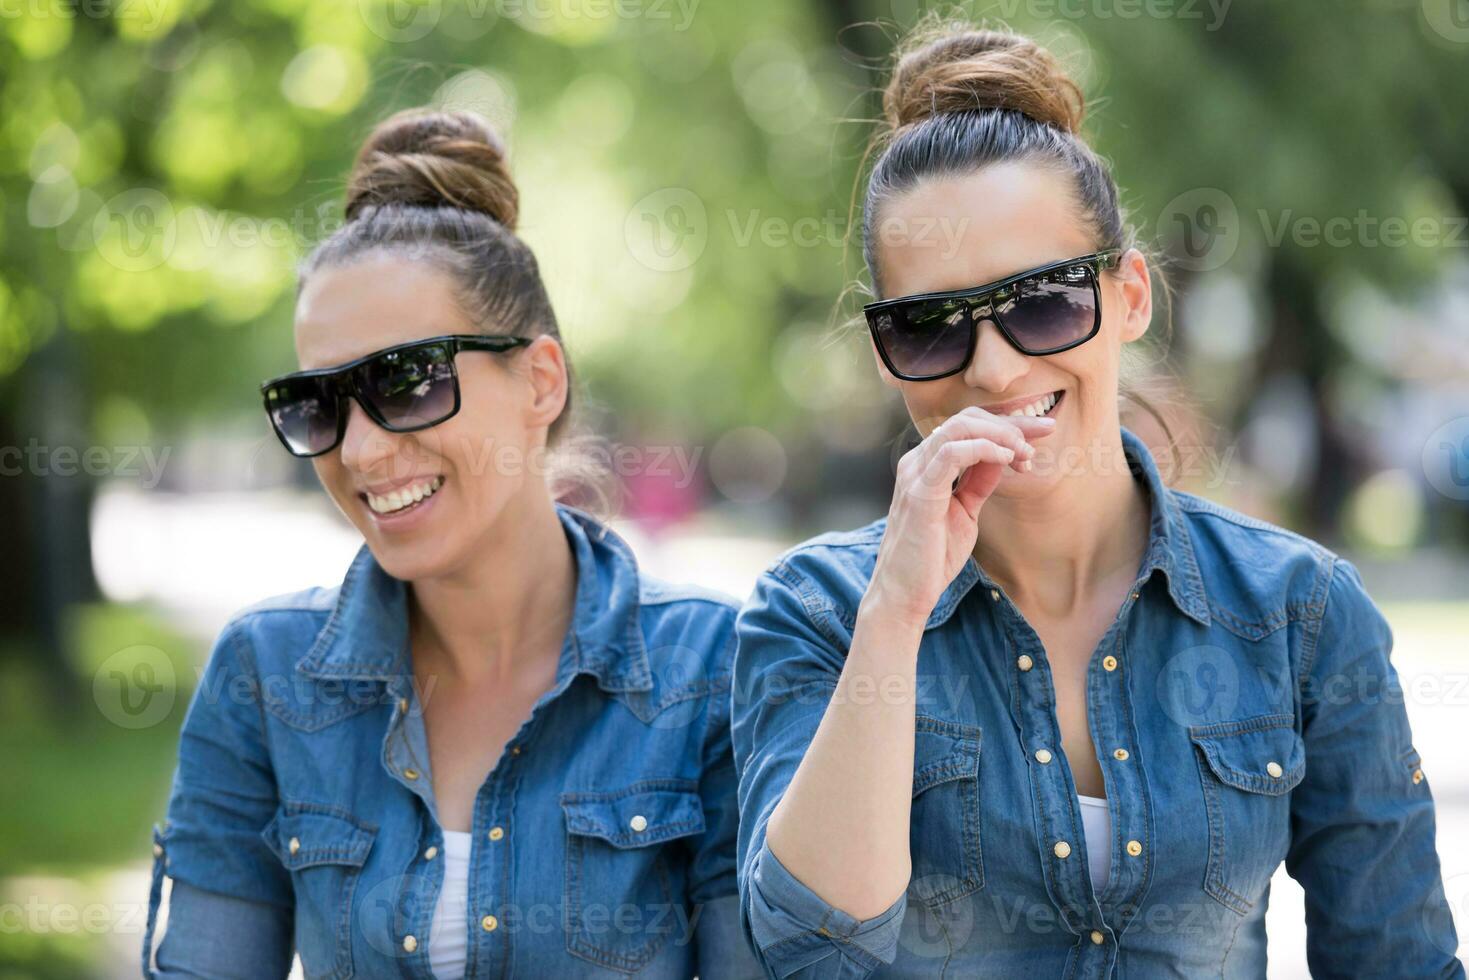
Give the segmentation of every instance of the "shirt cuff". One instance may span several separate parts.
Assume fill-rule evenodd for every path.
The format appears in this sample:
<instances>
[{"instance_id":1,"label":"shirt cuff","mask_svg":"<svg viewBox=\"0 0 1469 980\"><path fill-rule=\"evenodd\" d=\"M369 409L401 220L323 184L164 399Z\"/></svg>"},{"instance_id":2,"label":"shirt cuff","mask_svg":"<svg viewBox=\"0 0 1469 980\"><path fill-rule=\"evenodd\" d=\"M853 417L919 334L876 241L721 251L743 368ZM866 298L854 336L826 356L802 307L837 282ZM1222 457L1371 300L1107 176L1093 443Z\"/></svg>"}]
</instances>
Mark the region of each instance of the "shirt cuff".
<instances>
[{"instance_id":1,"label":"shirt cuff","mask_svg":"<svg viewBox=\"0 0 1469 980\"><path fill-rule=\"evenodd\" d=\"M769 968L779 977L786 977L835 956L842 960L842 967L836 970L824 963L820 976L860 977L893 962L907 902L906 892L879 915L860 920L828 904L787 870L764 841L749 870L747 893L749 923L754 943Z\"/></svg>"}]
</instances>

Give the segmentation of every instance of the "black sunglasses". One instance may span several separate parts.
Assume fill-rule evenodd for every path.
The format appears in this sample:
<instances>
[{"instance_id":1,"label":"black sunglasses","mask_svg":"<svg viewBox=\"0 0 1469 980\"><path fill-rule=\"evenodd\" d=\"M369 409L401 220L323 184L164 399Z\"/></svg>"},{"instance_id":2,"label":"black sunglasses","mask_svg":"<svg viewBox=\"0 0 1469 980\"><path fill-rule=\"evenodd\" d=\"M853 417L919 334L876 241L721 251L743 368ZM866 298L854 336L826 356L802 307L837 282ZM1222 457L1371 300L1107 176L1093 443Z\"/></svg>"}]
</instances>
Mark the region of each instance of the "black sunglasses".
<instances>
[{"instance_id":1,"label":"black sunglasses","mask_svg":"<svg viewBox=\"0 0 1469 980\"><path fill-rule=\"evenodd\" d=\"M908 381L937 380L965 370L974 354L980 320L991 319L1012 346L1026 355L1039 356L1069 350L1093 338L1100 331L1101 313L1098 280L1101 271L1117 266L1122 250L1114 248L1045 265L979 287L907 296L866 304L863 311L880 357L895 377Z\"/></svg>"},{"instance_id":2,"label":"black sunglasses","mask_svg":"<svg viewBox=\"0 0 1469 980\"><path fill-rule=\"evenodd\" d=\"M343 437L349 412L345 410L345 399L352 396L374 422L388 431L402 433L417 431L442 423L457 413L461 405L455 355L464 349L502 352L530 343L526 337L470 334L433 337L389 347L337 367L292 373L264 382L261 387L265 408L276 435L293 456L314 457L334 449Z\"/></svg>"}]
</instances>

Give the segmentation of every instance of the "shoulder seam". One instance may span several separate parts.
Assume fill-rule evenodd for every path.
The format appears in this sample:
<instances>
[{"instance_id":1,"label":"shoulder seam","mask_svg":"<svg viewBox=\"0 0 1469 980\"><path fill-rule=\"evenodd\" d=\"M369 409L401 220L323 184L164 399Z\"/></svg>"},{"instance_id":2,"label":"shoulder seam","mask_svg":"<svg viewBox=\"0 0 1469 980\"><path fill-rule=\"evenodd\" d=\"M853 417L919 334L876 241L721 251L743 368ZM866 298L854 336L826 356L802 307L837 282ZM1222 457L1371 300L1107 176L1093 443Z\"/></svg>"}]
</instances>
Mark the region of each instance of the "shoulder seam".
<instances>
[{"instance_id":1,"label":"shoulder seam","mask_svg":"<svg viewBox=\"0 0 1469 980\"><path fill-rule=\"evenodd\" d=\"M1217 519L1245 529L1259 531L1291 539L1305 545L1312 553L1322 556L1338 557L1334 551L1322 543L1290 529L1252 516L1191 493L1169 488L1183 510L1188 514Z\"/></svg>"},{"instance_id":2,"label":"shoulder seam","mask_svg":"<svg viewBox=\"0 0 1469 980\"><path fill-rule=\"evenodd\" d=\"M1331 587L1334 581L1341 558L1332 552L1324 574L1320 575L1312 597L1312 606L1320 610L1319 615L1313 618L1305 638L1306 645L1302 657L1301 675L1298 679L1298 699L1304 696L1304 685L1314 669L1319 653L1319 641L1326 617L1326 608L1329 603Z\"/></svg>"}]
</instances>

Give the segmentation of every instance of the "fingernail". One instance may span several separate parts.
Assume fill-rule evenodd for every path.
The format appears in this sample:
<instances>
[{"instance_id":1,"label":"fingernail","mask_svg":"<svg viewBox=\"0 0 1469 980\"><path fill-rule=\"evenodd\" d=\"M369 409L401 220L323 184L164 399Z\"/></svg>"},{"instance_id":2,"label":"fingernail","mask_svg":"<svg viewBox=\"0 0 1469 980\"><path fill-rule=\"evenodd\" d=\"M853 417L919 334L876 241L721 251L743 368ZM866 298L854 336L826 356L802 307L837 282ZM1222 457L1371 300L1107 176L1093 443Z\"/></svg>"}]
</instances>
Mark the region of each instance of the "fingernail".
<instances>
[{"instance_id":1,"label":"fingernail","mask_svg":"<svg viewBox=\"0 0 1469 980\"><path fill-rule=\"evenodd\" d=\"M1058 423L1056 419L1048 416L1037 416L1034 420L1048 426L1053 426Z\"/></svg>"},{"instance_id":2,"label":"fingernail","mask_svg":"<svg viewBox=\"0 0 1469 980\"><path fill-rule=\"evenodd\" d=\"M1023 467L1026 472L1033 470L1033 460L1027 460L1023 463Z\"/></svg>"},{"instance_id":3,"label":"fingernail","mask_svg":"<svg viewBox=\"0 0 1469 980\"><path fill-rule=\"evenodd\" d=\"M1003 451L1006 455L1005 459L1007 462L1013 460L1015 455L1014 451L1008 448L1002 447Z\"/></svg>"}]
</instances>

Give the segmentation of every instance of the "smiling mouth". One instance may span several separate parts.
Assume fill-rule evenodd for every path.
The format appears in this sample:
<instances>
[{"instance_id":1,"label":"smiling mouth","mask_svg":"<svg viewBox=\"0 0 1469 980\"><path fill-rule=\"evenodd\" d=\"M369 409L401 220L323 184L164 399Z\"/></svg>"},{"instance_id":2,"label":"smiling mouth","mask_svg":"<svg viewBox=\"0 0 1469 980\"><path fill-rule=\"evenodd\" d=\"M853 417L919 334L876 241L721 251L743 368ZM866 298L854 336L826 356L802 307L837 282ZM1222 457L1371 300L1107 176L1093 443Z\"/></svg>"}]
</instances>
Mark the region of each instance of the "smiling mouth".
<instances>
[{"instance_id":1,"label":"smiling mouth","mask_svg":"<svg viewBox=\"0 0 1469 980\"><path fill-rule=\"evenodd\" d=\"M1065 390L1058 390L1040 398L1031 403L1012 410L1000 417L1015 417L1019 416L1032 417L1046 417L1053 413L1064 397Z\"/></svg>"},{"instance_id":2,"label":"smiling mouth","mask_svg":"<svg viewBox=\"0 0 1469 980\"><path fill-rule=\"evenodd\" d=\"M358 495L374 514L380 516L395 516L408 513L420 506L429 499L443 486L446 478L442 475L438 475L430 479L417 482L382 495L363 492Z\"/></svg>"}]
</instances>

